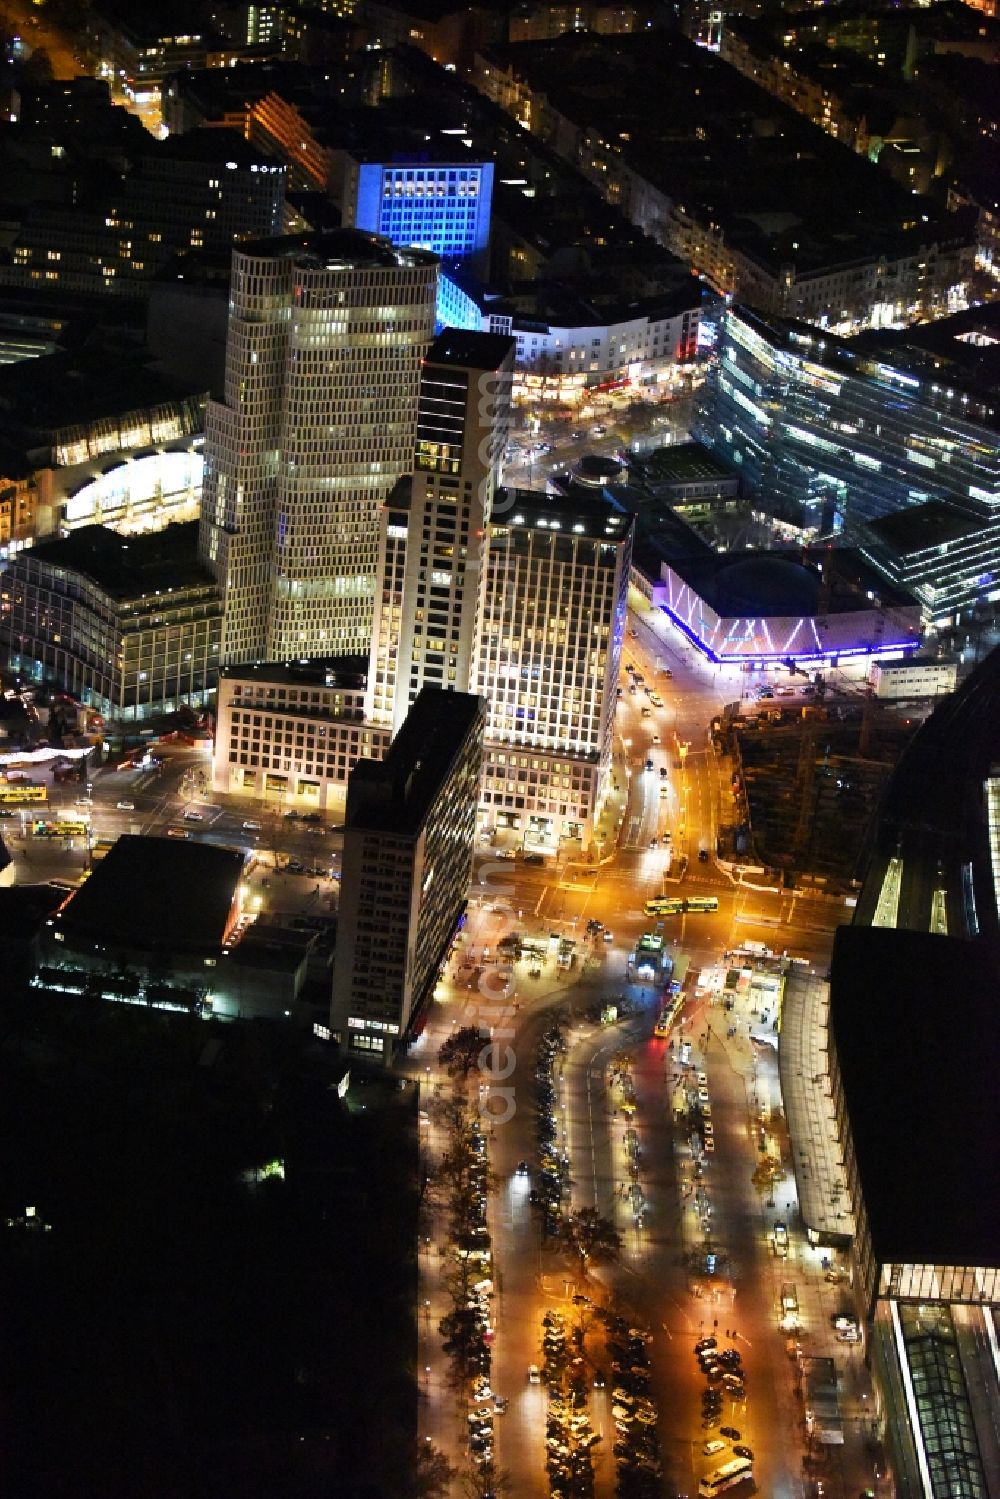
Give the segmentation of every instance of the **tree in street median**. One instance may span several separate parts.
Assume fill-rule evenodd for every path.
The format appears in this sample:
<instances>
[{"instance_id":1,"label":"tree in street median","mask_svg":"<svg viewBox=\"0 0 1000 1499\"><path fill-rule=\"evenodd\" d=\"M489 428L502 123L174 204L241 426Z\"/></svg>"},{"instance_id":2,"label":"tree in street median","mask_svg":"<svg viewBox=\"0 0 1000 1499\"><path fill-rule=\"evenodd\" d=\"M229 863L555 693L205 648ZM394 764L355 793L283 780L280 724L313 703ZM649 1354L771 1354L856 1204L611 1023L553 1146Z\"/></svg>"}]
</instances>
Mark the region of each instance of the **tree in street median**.
<instances>
[{"instance_id":1,"label":"tree in street median","mask_svg":"<svg viewBox=\"0 0 1000 1499\"><path fill-rule=\"evenodd\" d=\"M484 1047L488 1045L488 1038L481 1033L477 1027L470 1026L460 1028L442 1044L438 1054L439 1065L443 1067L451 1077L460 1077L464 1080L478 1063Z\"/></svg>"},{"instance_id":2,"label":"tree in street median","mask_svg":"<svg viewBox=\"0 0 1000 1499\"><path fill-rule=\"evenodd\" d=\"M578 1209L566 1217L563 1233L567 1250L579 1261L581 1269L585 1271L589 1262L606 1262L616 1258L622 1245L621 1237L610 1220L599 1213L596 1208L585 1207Z\"/></svg>"}]
</instances>

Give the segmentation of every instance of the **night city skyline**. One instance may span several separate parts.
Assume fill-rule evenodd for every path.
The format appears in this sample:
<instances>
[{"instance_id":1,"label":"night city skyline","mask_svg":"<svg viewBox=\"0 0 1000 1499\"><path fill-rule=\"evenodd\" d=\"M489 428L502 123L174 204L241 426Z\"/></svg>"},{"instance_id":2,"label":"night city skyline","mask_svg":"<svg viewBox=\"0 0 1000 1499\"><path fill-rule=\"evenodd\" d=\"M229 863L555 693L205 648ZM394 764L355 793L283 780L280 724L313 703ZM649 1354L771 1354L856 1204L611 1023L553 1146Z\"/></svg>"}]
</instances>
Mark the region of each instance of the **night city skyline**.
<instances>
[{"instance_id":1,"label":"night city skyline","mask_svg":"<svg viewBox=\"0 0 1000 1499\"><path fill-rule=\"evenodd\" d=\"M836 1499L989 1499L1000 1494L1000 1201L995 1190L1000 951L1000 27L992 0L815 4L403 0L5 0L0 9L0 1132L0 1487L16 1499Z\"/></svg>"}]
</instances>

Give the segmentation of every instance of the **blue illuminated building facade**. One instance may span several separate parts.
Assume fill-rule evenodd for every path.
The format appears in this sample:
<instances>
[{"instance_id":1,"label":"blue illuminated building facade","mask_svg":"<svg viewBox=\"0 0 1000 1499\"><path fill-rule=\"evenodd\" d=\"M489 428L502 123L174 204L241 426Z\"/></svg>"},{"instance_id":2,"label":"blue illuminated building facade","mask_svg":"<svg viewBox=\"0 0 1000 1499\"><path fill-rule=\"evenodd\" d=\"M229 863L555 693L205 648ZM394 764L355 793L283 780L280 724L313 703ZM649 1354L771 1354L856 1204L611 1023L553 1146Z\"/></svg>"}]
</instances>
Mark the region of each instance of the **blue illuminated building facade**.
<instances>
[{"instance_id":1,"label":"blue illuminated building facade","mask_svg":"<svg viewBox=\"0 0 1000 1499\"><path fill-rule=\"evenodd\" d=\"M444 269L440 272L436 312L438 326L478 332L484 329L484 317L482 308L476 298L464 287L456 276Z\"/></svg>"},{"instance_id":2,"label":"blue illuminated building facade","mask_svg":"<svg viewBox=\"0 0 1000 1499\"><path fill-rule=\"evenodd\" d=\"M488 250L494 166L491 162L440 162L410 158L386 162L348 162L343 207L345 224L390 238L394 244L430 249L445 261L458 261L476 268L484 268Z\"/></svg>"}]
</instances>

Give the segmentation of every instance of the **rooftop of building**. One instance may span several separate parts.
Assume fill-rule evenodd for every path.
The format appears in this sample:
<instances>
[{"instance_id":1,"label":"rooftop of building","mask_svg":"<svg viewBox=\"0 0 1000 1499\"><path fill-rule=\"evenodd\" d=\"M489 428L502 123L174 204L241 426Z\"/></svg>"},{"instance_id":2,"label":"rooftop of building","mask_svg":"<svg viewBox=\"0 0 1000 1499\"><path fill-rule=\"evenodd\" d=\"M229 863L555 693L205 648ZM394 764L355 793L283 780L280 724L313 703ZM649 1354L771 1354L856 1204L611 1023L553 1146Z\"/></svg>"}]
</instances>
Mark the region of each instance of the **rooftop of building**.
<instances>
[{"instance_id":1,"label":"rooftop of building","mask_svg":"<svg viewBox=\"0 0 1000 1499\"><path fill-rule=\"evenodd\" d=\"M133 947L168 954L220 948L228 932L244 867L244 855L240 851L197 842L149 836L126 835L119 838L59 914L56 926L68 942Z\"/></svg>"},{"instance_id":2,"label":"rooftop of building","mask_svg":"<svg viewBox=\"0 0 1000 1499\"><path fill-rule=\"evenodd\" d=\"M413 835L419 832L469 733L482 732L487 704L482 698L469 694L424 687L416 698L383 761L360 760L349 779L346 829L369 829Z\"/></svg>"},{"instance_id":3,"label":"rooftop of building","mask_svg":"<svg viewBox=\"0 0 1000 1499\"><path fill-rule=\"evenodd\" d=\"M45 883L24 885L0 886L0 942L8 955L16 947L27 946L43 923L68 898L65 888Z\"/></svg>"},{"instance_id":4,"label":"rooftop of building","mask_svg":"<svg viewBox=\"0 0 1000 1499\"><path fill-rule=\"evenodd\" d=\"M99 339L72 352L58 352L0 367L0 418L7 434L30 446L63 429L167 404L192 395L191 389L157 370L143 353L119 342Z\"/></svg>"},{"instance_id":5,"label":"rooftop of building","mask_svg":"<svg viewBox=\"0 0 1000 1499\"><path fill-rule=\"evenodd\" d=\"M176 39L194 43L216 41L225 45L225 38L206 25L202 8L191 0L161 0L152 12L144 0L100 0L94 8L104 22L128 32L149 44L172 41Z\"/></svg>"},{"instance_id":6,"label":"rooftop of building","mask_svg":"<svg viewBox=\"0 0 1000 1499\"><path fill-rule=\"evenodd\" d=\"M961 512L941 501L931 501L904 509L867 523L867 529L891 552L903 557L934 550L980 530L983 522L975 516Z\"/></svg>"},{"instance_id":7,"label":"rooftop of building","mask_svg":"<svg viewBox=\"0 0 1000 1499\"><path fill-rule=\"evenodd\" d=\"M861 335L849 345L862 353L900 363L904 369L933 386L954 383L957 388L991 404L993 419L1000 417L1000 302L989 302L970 307L947 318L919 323L902 330L885 330Z\"/></svg>"},{"instance_id":8,"label":"rooftop of building","mask_svg":"<svg viewBox=\"0 0 1000 1499\"><path fill-rule=\"evenodd\" d=\"M357 655L344 655L325 658L312 658L288 662L240 663L225 666L220 672L220 679L280 685L324 686L363 691L367 681L368 657Z\"/></svg>"},{"instance_id":9,"label":"rooftop of building","mask_svg":"<svg viewBox=\"0 0 1000 1499\"><path fill-rule=\"evenodd\" d=\"M316 932L261 927L255 924L247 929L228 951L228 961L238 966L269 972L295 973L308 959L309 951L316 941Z\"/></svg>"},{"instance_id":10,"label":"rooftop of building","mask_svg":"<svg viewBox=\"0 0 1000 1499\"><path fill-rule=\"evenodd\" d=\"M504 291L485 285L463 267L448 266L446 275L490 315L511 317L515 331L546 330L551 327L588 328L637 319L652 321L670 318L699 307L706 293L705 284L670 254L650 245L648 256L641 253L615 275L612 256L581 254L577 268L567 268L563 275L510 284ZM642 296L628 297L622 283L627 275L627 284L653 284Z\"/></svg>"},{"instance_id":11,"label":"rooftop of building","mask_svg":"<svg viewBox=\"0 0 1000 1499\"><path fill-rule=\"evenodd\" d=\"M234 162L233 169L283 171L284 167L272 157L254 147L234 129L207 126L186 131L182 134L172 134L161 140L151 139L152 149L149 156L157 159L182 163L225 163L226 168Z\"/></svg>"},{"instance_id":12,"label":"rooftop of building","mask_svg":"<svg viewBox=\"0 0 1000 1499\"><path fill-rule=\"evenodd\" d=\"M632 559L633 566L637 567L649 581L655 583L661 580L661 564L666 563L674 568L681 558L710 559L714 554L708 543L681 517L666 506L651 514L642 514L637 524Z\"/></svg>"},{"instance_id":13,"label":"rooftop of building","mask_svg":"<svg viewBox=\"0 0 1000 1499\"><path fill-rule=\"evenodd\" d=\"M139 600L162 595L165 606L172 592L214 587L214 580L198 559L198 521L171 524L161 531L127 537L101 525L84 526L59 539L39 542L18 555L20 559L36 561L87 577L111 598L120 601Z\"/></svg>"},{"instance_id":14,"label":"rooftop of building","mask_svg":"<svg viewBox=\"0 0 1000 1499\"><path fill-rule=\"evenodd\" d=\"M701 555L687 552L670 561L670 565L719 617L810 617L872 610L876 596L884 607L919 607L911 594L887 582L883 576L875 572L856 549L825 549L818 553L768 551L719 554L709 548Z\"/></svg>"},{"instance_id":15,"label":"rooftop of building","mask_svg":"<svg viewBox=\"0 0 1000 1499\"><path fill-rule=\"evenodd\" d=\"M430 251L414 248L396 248L388 239L352 228L342 228L325 232L275 237L240 242L236 249L238 255L254 258L292 261L303 269L316 270L337 270L432 267L439 264L439 257Z\"/></svg>"},{"instance_id":16,"label":"rooftop of building","mask_svg":"<svg viewBox=\"0 0 1000 1499\"><path fill-rule=\"evenodd\" d=\"M900 331L877 330L846 339L799 321L756 311L737 304L730 313L775 347L840 373L870 380L893 392L894 399L917 401L946 409L958 420L995 426L1000 418L1000 363L995 356L1000 350L1000 304L986 304L936 322L912 326Z\"/></svg>"},{"instance_id":17,"label":"rooftop of building","mask_svg":"<svg viewBox=\"0 0 1000 1499\"><path fill-rule=\"evenodd\" d=\"M1000 1060L996 1015L997 970L981 947L937 934L841 926L836 934L832 964L830 1020L873 1248L879 1262L997 1267L1000 1263L1000 1197L989 1187L995 1176L995 1144L1000 1127L996 1081Z\"/></svg>"},{"instance_id":18,"label":"rooftop of building","mask_svg":"<svg viewBox=\"0 0 1000 1499\"><path fill-rule=\"evenodd\" d=\"M616 148L629 168L665 192L682 214L688 204L723 227L727 243L776 274L790 266L801 276L904 251L925 242L968 237L973 222L941 216L931 202L919 198L710 53L675 33L647 32L615 37L569 32L551 42L531 42L487 49L486 64L510 67L547 98L552 110ZM824 187L831 179L839 183L835 200Z\"/></svg>"},{"instance_id":19,"label":"rooftop of building","mask_svg":"<svg viewBox=\"0 0 1000 1499\"><path fill-rule=\"evenodd\" d=\"M167 75L166 87L190 97L206 119L222 118L275 91L292 100L300 91L313 89L321 76L319 69L284 60L268 60L259 62L237 61L232 67L182 70ZM325 64L323 71L329 78L331 67Z\"/></svg>"},{"instance_id":20,"label":"rooftop of building","mask_svg":"<svg viewBox=\"0 0 1000 1499\"><path fill-rule=\"evenodd\" d=\"M514 340L505 335L446 328L435 338L428 351L424 363L428 365L453 365L457 367L485 370L495 370L507 359L512 360L515 350Z\"/></svg>"},{"instance_id":21,"label":"rooftop of building","mask_svg":"<svg viewBox=\"0 0 1000 1499\"><path fill-rule=\"evenodd\" d=\"M701 443L690 441L659 447L650 452L630 458L630 467L638 471L641 476L656 485L684 484L734 478L733 470Z\"/></svg>"},{"instance_id":22,"label":"rooftop of building","mask_svg":"<svg viewBox=\"0 0 1000 1499\"><path fill-rule=\"evenodd\" d=\"M492 506L491 529L495 531L507 527L529 530L546 530L619 544L627 539L632 527L632 517L623 507L610 498L605 489L598 493L573 486L567 494L549 493L528 489L500 487Z\"/></svg>"}]
</instances>

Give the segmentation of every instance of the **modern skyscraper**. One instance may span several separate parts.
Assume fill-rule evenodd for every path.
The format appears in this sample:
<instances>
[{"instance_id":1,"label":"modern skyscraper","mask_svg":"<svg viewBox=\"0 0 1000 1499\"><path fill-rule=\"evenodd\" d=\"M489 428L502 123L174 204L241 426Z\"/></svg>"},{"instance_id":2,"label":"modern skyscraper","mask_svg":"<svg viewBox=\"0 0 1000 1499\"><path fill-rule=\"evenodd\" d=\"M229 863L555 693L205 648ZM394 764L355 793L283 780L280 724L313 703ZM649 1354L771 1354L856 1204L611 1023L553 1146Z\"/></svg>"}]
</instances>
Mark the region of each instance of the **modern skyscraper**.
<instances>
[{"instance_id":1,"label":"modern skyscraper","mask_svg":"<svg viewBox=\"0 0 1000 1499\"><path fill-rule=\"evenodd\" d=\"M438 260L430 251L394 249L388 242L353 229L245 243L234 250L224 400L208 405L200 553L225 590L226 618L222 663L367 652L371 638L378 535L377 510L413 458L420 364L433 335Z\"/></svg>"},{"instance_id":2,"label":"modern skyscraper","mask_svg":"<svg viewBox=\"0 0 1000 1499\"><path fill-rule=\"evenodd\" d=\"M424 364L420 385L415 466L412 480L401 482L382 510L379 533L380 596L376 605L367 709L373 723L391 723L397 731L421 689L427 685L467 692L472 678L484 587L488 528L509 428L514 345L509 337L448 329L435 340Z\"/></svg>"},{"instance_id":3,"label":"modern skyscraper","mask_svg":"<svg viewBox=\"0 0 1000 1499\"><path fill-rule=\"evenodd\" d=\"M471 872L486 704L472 695L426 688L421 691L383 761L360 760L349 780L330 1026L348 1052L388 1060L429 997L465 906Z\"/></svg>"},{"instance_id":4,"label":"modern skyscraper","mask_svg":"<svg viewBox=\"0 0 1000 1499\"><path fill-rule=\"evenodd\" d=\"M489 719L481 801L487 828L511 828L532 846L556 848L563 839L588 840L605 793L612 753L615 709L626 615L633 528L632 518L604 500L570 499L524 491L504 491L489 526L489 556L474 689L488 699Z\"/></svg>"}]
</instances>

